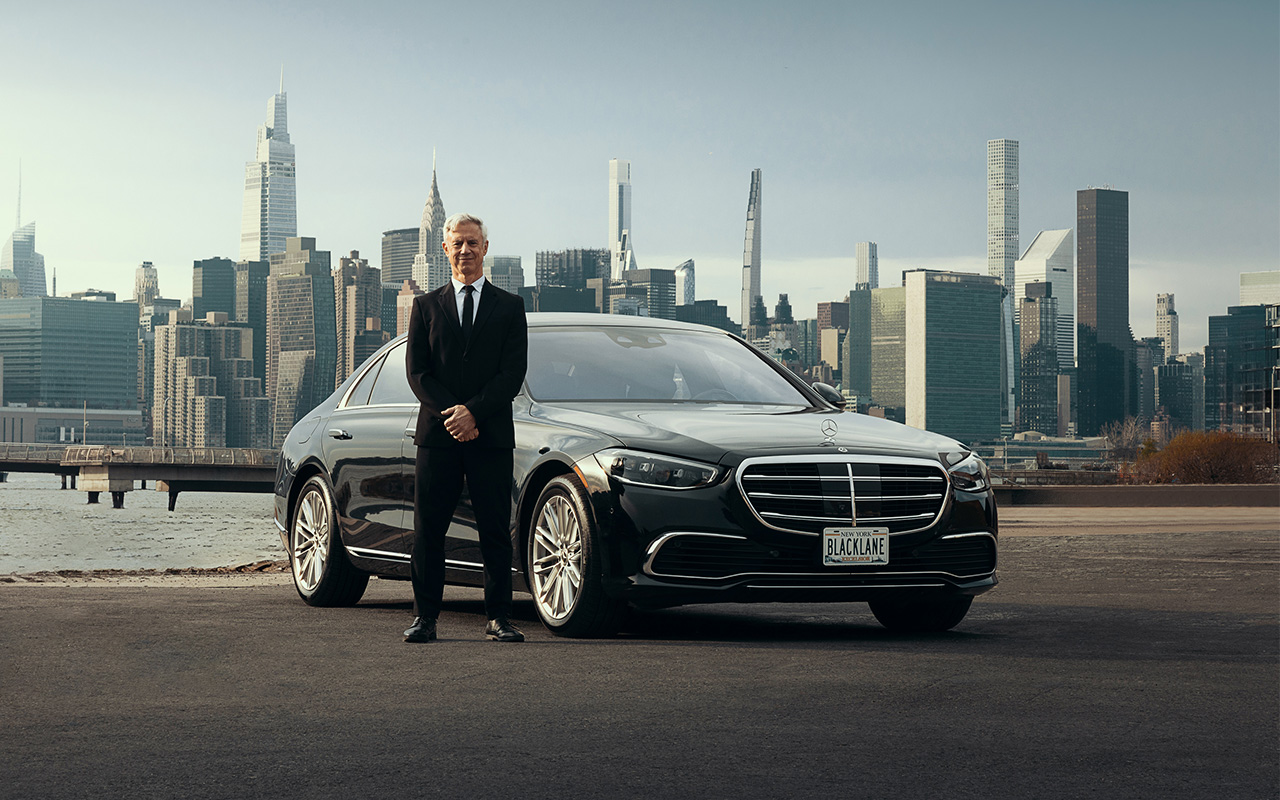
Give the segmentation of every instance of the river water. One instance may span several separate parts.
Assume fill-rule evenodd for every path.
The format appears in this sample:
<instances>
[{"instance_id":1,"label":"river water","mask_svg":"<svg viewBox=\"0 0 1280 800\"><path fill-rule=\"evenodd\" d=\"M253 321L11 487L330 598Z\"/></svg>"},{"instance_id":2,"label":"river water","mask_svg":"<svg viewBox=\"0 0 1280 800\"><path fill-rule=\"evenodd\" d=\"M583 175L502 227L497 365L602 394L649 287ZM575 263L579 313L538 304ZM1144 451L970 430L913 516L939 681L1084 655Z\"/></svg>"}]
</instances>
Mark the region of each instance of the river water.
<instances>
[{"instance_id":1,"label":"river water","mask_svg":"<svg viewBox=\"0 0 1280 800\"><path fill-rule=\"evenodd\" d=\"M124 509L112 509L110 493L101 493L99 505L88 505L86 491L62 489L59 475L10 473L6 482L0 483L0 574L64 570L211 568L286 558L272 519L272 494L184 492L178 496L175 512L168 511L168 496L152 485L126 493Z\"/></svg>"}]
</instances>

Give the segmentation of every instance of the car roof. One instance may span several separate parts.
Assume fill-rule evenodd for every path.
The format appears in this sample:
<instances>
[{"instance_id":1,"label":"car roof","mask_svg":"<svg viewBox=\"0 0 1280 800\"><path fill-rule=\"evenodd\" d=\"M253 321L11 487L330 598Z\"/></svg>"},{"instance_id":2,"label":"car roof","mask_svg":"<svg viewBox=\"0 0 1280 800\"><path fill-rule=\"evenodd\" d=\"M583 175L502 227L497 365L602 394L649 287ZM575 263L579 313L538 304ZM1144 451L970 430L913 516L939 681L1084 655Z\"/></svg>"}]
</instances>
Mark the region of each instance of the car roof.
<instances>
[{"instance_id":1,"label":"car roof","mask_svg":"<svg viewBox=\"0 0 1280 800\"><path fill-rule=\"evenodd\" d=\"M730 335L721 329L710 326L673 320L627 315L586 312L530 312L526 315L529 328L572 327L590 328L619 327L682 330ZM407 333L399 335L387 344L393 344L407 339Z\"/></svg>"}]
</instances>

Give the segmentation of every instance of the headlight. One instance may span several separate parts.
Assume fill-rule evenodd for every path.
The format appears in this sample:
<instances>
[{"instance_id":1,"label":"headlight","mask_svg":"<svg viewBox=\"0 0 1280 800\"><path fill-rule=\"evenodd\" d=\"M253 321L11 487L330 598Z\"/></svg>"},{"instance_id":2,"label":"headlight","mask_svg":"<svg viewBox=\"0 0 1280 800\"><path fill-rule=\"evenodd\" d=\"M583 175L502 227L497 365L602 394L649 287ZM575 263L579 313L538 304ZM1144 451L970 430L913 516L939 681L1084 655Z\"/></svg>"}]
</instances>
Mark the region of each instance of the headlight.
<instances>
[{"instance_id":1,"label":"headlight","mask_svg":"<svg viewBox=\"0 0 1280 800\"><path fill-rule=\"evenodd\" d=\"M715 466L669 457L615 448L595 453L594 457L606 473L624 483L672 489L690 489L714 484L721 472Z\"/></svg>"},{"instance_id":2,"label":"headlight","mask_svg":"<svg viewBox=\"0 0 1280 800\"><path fill-rule=\"evenodd\" d=\"M977 456L973 452L957 451L940 454L949 473L953 484L957 489L965 491L981 491L987 488L990 484L987 465Z\"/></svg>"}]
</instances>

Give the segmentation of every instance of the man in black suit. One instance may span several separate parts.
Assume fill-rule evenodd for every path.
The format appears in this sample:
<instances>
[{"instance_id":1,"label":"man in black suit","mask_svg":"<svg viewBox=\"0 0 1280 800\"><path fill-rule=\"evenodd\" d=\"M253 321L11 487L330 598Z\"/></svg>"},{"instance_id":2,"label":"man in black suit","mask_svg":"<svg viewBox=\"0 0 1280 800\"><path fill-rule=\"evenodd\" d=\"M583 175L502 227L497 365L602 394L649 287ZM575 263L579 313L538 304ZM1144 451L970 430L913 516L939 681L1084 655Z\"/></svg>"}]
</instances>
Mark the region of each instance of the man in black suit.
<instances>
[{"instance_id":1,"label":"man in black suit","mask_svg":"<svg viewBox=\"0 0 1280 800\"><path fill-rule=\"evenodd\" d=\"M436 621L441 609L445 574L444 544L465 480L475 517L484 569L487 638L507 642L524 641L523 634L510 623L513 549L511 535L511 519L514 430L511 402L522 386L527 366L527 331L523 300L484 280L482 263L488 248L487 230L480 218L458 213L445 222L443 246L451 265L452 281L414 299L408 330L407 371L410 384L421 403L414 440L416 445L414 538L411 571L416 619L405 633L405 642L427 642L436 639Z\"/></svg>"}]
</instances>

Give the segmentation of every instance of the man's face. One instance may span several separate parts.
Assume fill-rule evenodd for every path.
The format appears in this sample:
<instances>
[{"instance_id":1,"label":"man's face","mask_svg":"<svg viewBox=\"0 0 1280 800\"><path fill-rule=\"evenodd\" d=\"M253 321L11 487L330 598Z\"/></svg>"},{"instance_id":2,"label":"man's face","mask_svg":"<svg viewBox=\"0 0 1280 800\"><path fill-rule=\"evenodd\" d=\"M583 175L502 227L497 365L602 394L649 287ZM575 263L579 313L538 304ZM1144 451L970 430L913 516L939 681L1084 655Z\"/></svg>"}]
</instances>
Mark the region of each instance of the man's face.
<instances>
[{"instance_id":1,"label":"man's face","mask_svg":"<svg viewBox=\"0 0 1280 800\"><path fill-rule=\"evenodd\" d=\"M483 260L487 252L488 244L487 240L483 239L479 225L467 222L459 225L453 231L446 231L442 244L450 262L453 277L464 284L471 284L483 274Z\"/></svg>"}]
</instances>

